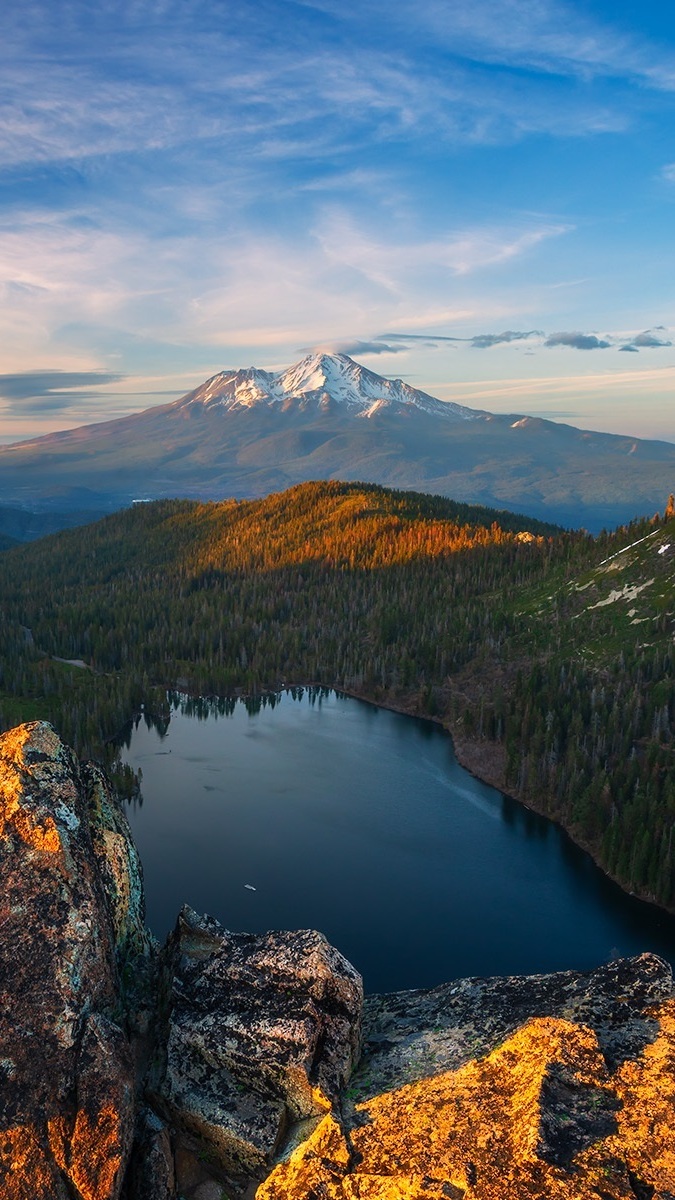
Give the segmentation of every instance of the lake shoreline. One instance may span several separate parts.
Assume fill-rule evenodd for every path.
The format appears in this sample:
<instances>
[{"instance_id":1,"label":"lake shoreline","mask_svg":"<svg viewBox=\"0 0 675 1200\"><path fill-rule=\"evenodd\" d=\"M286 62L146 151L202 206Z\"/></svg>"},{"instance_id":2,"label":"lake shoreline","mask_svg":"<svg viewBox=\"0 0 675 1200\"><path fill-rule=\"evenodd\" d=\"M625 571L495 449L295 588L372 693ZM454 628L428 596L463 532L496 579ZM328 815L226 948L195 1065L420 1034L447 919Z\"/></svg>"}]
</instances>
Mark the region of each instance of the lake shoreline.
<instances>
[{"instance_id":1,"label":"lake shoreline","mask_svg":"<svg viewBox=\"0 0 675 1200\"><path fill-rule=\"evenodd\" d=\"M376 696L363 691L324 681L285 683L276 687L261 689L258 696L296 689L327 688L337 693L363 702L377 708L431 723L444 730L451 739L458 764L477 780L494 788L527 810L544 818L563 831L573 844L588 855L598 869L626 895L670 916L675 915L675 907L670 908L656 901L648 895L630 890L603 865L594 848L541 805L525 799L507 785L505 777L505 753L503 745L483 738L471 737L449 719L422 711L417 694L394 699L390 696ZM252 699L255 695L243 689L236 689L230 698L240 700ZM168 692L174 691L195 699L200 698L188 688L168 688ZM149 714L145 710L134 713L129 722ZM108 741L113 741L120 737L121 732ZM202 697L209 700L217 697Z\"/></svg>"},{"instance_id":2,"label":"lake shoreline","mask_svg":"<svg viewBox=\"0 0 675 1200\"><path fill-rule=\"evenodd\" d=\"M360 692L343 688L335 688L336 691L384 709L431 722L441 727L450 736L458 763L476 779L493 787L526 809L543 817L562 830L577 847L589 855L593 862L604 875L620 888L623 893L669 915L675 915L675 907L670 908L658 902L648 895L633 891L625 887L617 877L607 870L592 847L584 839L580 838L561 821L547 812L544 806L539 806L525 799L515 791L507 787L503 770L499 770L496 764L505 756L498 753L502 747L485 739L470 738L449 721L437 716L421 713L412 700L402 703L379 700Z\"/></svg>"}]
</instances>

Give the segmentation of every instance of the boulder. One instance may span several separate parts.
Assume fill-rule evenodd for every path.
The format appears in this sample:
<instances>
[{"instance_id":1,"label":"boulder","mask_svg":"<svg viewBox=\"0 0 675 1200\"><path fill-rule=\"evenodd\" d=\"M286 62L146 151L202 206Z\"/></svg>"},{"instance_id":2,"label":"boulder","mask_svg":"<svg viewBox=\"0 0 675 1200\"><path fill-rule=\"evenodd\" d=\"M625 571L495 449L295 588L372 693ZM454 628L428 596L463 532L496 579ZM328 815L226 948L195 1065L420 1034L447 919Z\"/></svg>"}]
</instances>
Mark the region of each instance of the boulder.
<instances>
[{"instance_id":1,"label":"boulder","mask_svg":"<svg viewBox=\"0 0 675 1200\"><path fill-rule=\"evenodd\" d=\"M156 1088L159 1105L183 1134L198 1141L203 1156L234 1176L263 1177L282 1141L299 1123L304 1133L337 1102L359 1056L363 991L360 975L317 931L271 932L259 936L229 932L210 917L202 917L185 907L168 945L166 959L168 1005L164 1067Z\"/></svg>"},{"instance_id":2,"label":"boulder","mask_svg":"<svg viewBox=\"0 0 675 1200\"><path fill-rule=\"evenodd\" d=\"M0 1137L0 1196L8 1200L115 1200L120 1194L134 1127L134 1067L120 990L119 961L128 957L132 943L143 953L142 902L124 916L122 892L138 892L131 838L123 848L124 822L114 817L115 840L106 845L104 816L95 839L90 825L91 781L48 723L32 722L0 736L0 994L0 1098L2 1114ZM117 878L119 895L110 901L103 880Z\"/></svg>"},{"instance_id":3,"label":"boulder","mask_svg":"<svg viewBox=\"0 0 675 1200\"><path fill-rule=\"evenodd\" d=\"M461 980L436 989L367 998L364 1026L366 1051L345 1098L342 1114L327 1115L304 1143L276 1168L256 1192L256 1200L505 1200L534 1200L672 1200L675 1195L675 1004L671 969L654 955L609 964L589 973L564 972L546 976Z\"/></svg>"}]
</instances>

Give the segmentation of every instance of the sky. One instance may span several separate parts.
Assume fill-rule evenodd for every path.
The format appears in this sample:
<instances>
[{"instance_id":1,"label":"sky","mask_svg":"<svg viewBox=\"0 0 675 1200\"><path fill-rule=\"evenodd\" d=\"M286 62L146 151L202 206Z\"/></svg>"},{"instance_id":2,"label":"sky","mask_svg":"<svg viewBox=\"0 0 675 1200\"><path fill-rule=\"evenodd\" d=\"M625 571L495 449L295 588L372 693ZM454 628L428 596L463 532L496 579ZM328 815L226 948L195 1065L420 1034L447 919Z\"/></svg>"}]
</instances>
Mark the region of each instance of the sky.
<instances>
[{"instance_id":1,"label":"sky","mask_svg":"<svg viewBox=\"0 0 675 1200\"><path fill-rule=\"evenodd\" d=\"M583 5L546 0L105 0L4 0L0 85L0 441L6 442L122 415L177 398L220 370L251 366L282 369L314 349L343 351L382 375L398 377L443 399L497 412L535 413L580 426L675 441L675 8L656 0L587 0Z\"/></svg>"}]
</instances>

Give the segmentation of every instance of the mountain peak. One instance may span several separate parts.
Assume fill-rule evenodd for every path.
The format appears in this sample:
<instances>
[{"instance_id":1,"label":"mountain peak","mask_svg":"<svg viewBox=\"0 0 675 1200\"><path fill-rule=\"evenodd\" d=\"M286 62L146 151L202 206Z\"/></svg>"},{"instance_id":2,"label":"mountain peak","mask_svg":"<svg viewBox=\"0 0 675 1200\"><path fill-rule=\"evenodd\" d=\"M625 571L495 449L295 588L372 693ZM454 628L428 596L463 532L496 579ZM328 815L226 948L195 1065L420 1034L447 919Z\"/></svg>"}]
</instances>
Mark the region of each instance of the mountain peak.
<instances>
[{"instance_id":1,"label":"mountain peak","mask_svg":"<svg viewBox=\"0 0 675 1200\"><path fill-rule=\"evenodd\" d=\"M384 398L390 390L393 382L375 374L361 366L346 354L317 352L308 355L281 374L280 382L288 395L303 395L319 392L336 401L362 407L365 402Z\"/></svg>"},{"instance_id":2,"label":"mountain peak","mask_svg":"<svg viewBox=\"0 0 675 1200\"><path fill-rule=\"evenodd\" d=\"M313 407L326 410L336 404L355 417L371 417L383 409L398 412L419 410L450 420L464 420L477 418L483 413L458 405L441 401L412 387L400 379L390 380L371 371L344 354L319 351L308 354L288 369L276 373L253 367L218 374L176 403L178 407L204 406L209 408L246 409L263 405L270 407L280 405L285 409Z\"/></svg>"}]
</instances>

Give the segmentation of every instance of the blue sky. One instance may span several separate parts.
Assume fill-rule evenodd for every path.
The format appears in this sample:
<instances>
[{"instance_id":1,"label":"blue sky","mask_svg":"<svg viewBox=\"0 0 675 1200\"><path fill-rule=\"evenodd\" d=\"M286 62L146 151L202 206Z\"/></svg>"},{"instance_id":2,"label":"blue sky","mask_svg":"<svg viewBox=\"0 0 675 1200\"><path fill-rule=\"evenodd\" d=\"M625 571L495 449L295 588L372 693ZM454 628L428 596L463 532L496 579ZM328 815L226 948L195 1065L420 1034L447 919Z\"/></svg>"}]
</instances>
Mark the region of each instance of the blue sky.
<instances>
[{"instance_id":1,"label":"blue sky","mask_svg":"<svg viewBox=\"0 0 675 1200\"><path fill-rule=\"evenodd\" d=\"M495 411L536 412L586 427L675 439L675 235L675 9L652 0L564 4L549 0L246 0L102 0L100 7L81 0L5 0L3 11L0 172L0 439L5 441L116 416L175 398L220 369L246 366L285 367L311 347L343 349L381 374L398 376L440 397Z\"/></svg>"}]
</instances>

